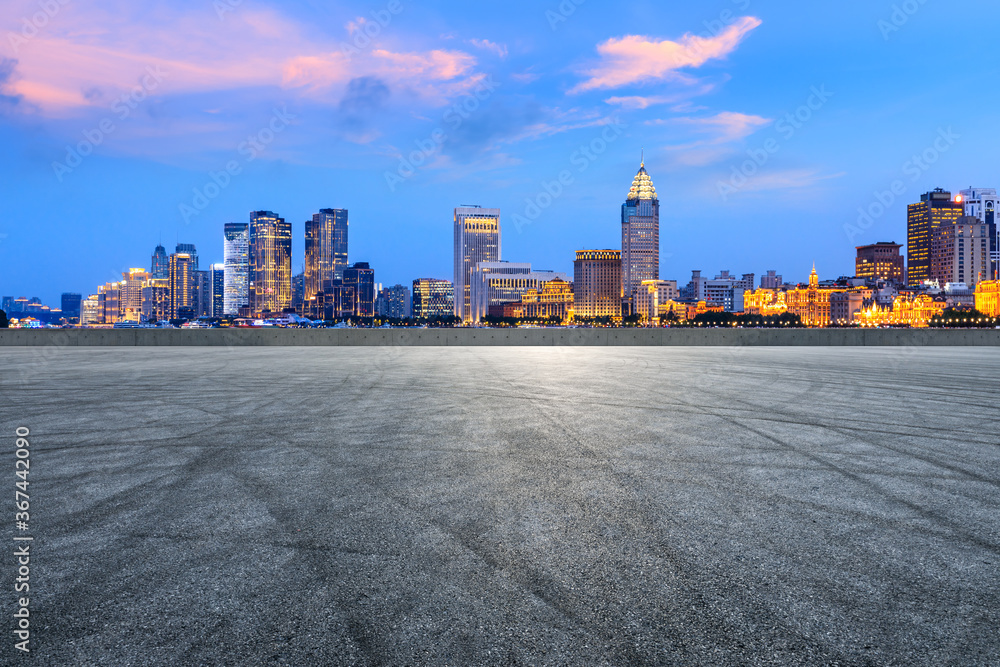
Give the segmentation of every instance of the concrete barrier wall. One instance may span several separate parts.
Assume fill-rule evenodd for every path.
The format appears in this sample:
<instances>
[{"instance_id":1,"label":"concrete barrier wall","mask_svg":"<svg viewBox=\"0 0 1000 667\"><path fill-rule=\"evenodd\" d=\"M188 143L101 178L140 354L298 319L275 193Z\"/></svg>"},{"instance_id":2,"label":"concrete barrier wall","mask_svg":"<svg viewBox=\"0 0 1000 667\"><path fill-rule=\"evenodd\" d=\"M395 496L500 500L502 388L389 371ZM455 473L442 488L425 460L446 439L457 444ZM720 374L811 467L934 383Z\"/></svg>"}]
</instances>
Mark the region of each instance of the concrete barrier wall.
<instances>
[{"instance_id":1,"label":"concrete barrier wall","mask_svg":"<svg viewBox=\"0 0 1000 667\"><path fill-rule=\"evenodd\" d=\"M1000 346L1000 330L953 330L817 329L776 330L754 329L207 329L179 330L92 329L60 330L0 329L0 347L11 346L490 346L836 346Z\"/></svg>"}]
</instances>

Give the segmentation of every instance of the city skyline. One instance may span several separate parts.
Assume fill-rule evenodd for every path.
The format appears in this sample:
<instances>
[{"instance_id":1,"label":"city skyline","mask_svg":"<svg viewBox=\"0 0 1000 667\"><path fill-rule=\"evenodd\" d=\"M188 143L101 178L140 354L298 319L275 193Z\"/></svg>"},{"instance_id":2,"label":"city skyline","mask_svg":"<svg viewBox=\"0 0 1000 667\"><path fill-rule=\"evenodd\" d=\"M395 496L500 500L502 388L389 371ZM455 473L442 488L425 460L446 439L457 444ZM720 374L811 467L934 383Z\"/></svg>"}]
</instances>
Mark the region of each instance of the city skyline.
<instances>
[{"instance_id":1,"label":"city skyline","mask_svg":"<svg viewBox=\"0 0 1000 667\"><path fill-rule=\"evenodd\" d=\"M111 17L88 2L66 4L30 40L0 44L0 133L16 159L0 168L11 193L7 225L0 225L0 292L40 296L53 305L64 291L83 292L120 274L157 239L214 250L201 264L224 260L215 252L219 226L260 208L278 211L297 225L324 205L357 211L353 247L393 285L417 275L448 276L448 239L434 232L455 206L470 202L501 208L509 221L505 254L565 273L573 263L562 247L618 247L604 202L615 200L643 149L670 210L661 216L661 275L679 277L698 265L764 270L805 279L813 260L833 276L851 272L850 246L903 238L906 202L929 190L990 186L995 170L982 143L991 135L992 86L987 34L962 30L969 12L985 22L999 10L990 3L962 3L961 10L929 3L900 19L889 6L851 1L837 11L809 5L790 9L741 0L700 7L634 3L605 17L600 5L581 4L569 15L527 3L459 11L448 1L438 7L345 5L321 8L285 4L233 5L220 14L211 4L184 2L162 6L155 25L136 9ZM215 33L209 50L190 53L170 40L195 25ZM14 0L2 26L17 37L38 6ZM793 235L814 251L810 257L791 256L783 246ZM78 165L66 156L87 138L96 139ZM251 41L260 49L258 67L240 64ZM316 55L342 52L342 45L358 49L342 64ZM353 43L364 24L378 34L362 49ZM964 105L962 89L978 90L981 112ZM302 270L303 238L294 235L294 273ZM129 30L93 30L89 42L81 37L97 20ZM675 63L662 60L672 48L689 57ZM118 54L120 61L108 68L101 49ZM941 34L964 34L960 44L938 38ZM957 92L937 95L938 84Z\"/></svg>"}]
</instances>

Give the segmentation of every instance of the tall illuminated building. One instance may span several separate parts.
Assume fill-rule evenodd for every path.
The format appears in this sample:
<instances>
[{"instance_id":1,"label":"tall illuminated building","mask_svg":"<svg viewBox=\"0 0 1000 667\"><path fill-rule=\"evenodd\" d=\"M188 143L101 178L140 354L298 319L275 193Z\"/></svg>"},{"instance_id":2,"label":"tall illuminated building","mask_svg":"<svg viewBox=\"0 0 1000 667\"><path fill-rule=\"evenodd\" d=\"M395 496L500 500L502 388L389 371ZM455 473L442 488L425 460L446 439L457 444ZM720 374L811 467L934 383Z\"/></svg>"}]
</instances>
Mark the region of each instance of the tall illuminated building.
<instances>
[{"instance_id":1,"label":"tall illuminated building","mask_svg":"<svg viewBox=\"0 0 1000 667\"><path fill-rule=\"evenodd\" d=\"M292 296L291 280L292 276L291 259L292 245L292 225L270 211L256 211L251 213L251 221L249 227L250 280L250 304L253 311L259 315L266 312L279 314L291 306Z\"/></svg>"},{"instance_id":2,"label":"tall illuminated building","mask_svg":"<svg viewBox=\"0 0 1000 667\"><path fill-rule=\"evenodd\" d=\"M954 225L964 213L964 207L961 202L953 201L950 192L938 188L921 196L921 202L908 205L907 250L907 285L913 287L931 279L931 248L933 231L943 225Z\"/></svg>"},{"instance_id":3,"label":"tall illuminated building","mask_svg":"<svg viewBox=\"0 0 1000 667\"><path fill-rule=\"evenodd\" d=\"M640 288L644 280L659 280L659 203L655 188L643 162L633 181L626 201L622 207L622 245L621 256L622 292L623 307L630 315L633 296Z\"/></svg>"},{"instance_id":4,"label":"tall illuminated building","mask_svg":"<svg viewBox=\"0 0 1000 667\"><path fill-rule=\"evenodd\" d=\"M192 290L194 269L192 257L185 253L176 253L169 256L170 318L177 318L181 308L191 308L193 300Z\"/></svg>"},{"instance_id":5,"label":"tall illuminated building","mask_svg":"<svg viewBox=\"0 0 1000 667\"><path fill-rule=\"evenodd\" d=\"M991 279L1000 279L1000 229L998 225L997 214L1000 210L1000 197L998 197L996 189L988 188L971 188L960 191L960 200L964 207L965 215L974 217L987 225L990 244Z\"/></svg>"},{"instance_id":6,"label":"tall illuminated building","mask_svg":"<svg viewBox=\"0 0 1000 667\"><path fill-rule=\"evenodd\" d=\"M303 299L308 304L334 280L344 279L344 271L348 265L348 211L344 209L322 209L305 222L305 257Z\"/></svg>"},{"instance_id":7,"label":"tall illuminated building","mask_svg":"<svg viewBox=\"0 0 1000 667\"><path fill-rule=\"evenodd\" d=\"M249 273L250 269L249 252L249 225L245 223L226 223L224 227L224 285L222 315L238 316L240 309L249 305Z\"/></svg>"},{"instance_id":8,"label":"tall illuminated building","mask_svg":"<svg viewBox=\"0 0 1000 667\"><path fill-rule=\"evenodd\" d=\"M152 276L142 268L133 268L122 274L120 308L122 319L126 321L137 322L141 321L142 315L142 290L144 283Z\"/></svg>"},{"instance_id":9,"label":"tall illuminated building","mask_svg":"<svg viewBox=\"0 0 1000 667\"><path fill-rule=\"evenodd\" d=\"M901 285L905 285L905 264L904 259L900 253L901 245L890 242L879 242L874 244L856 247L856 269L855 276L873 282L886 281Z\"/></svg>"},{"instance_id":10,"label":"tall illuminated building","mask_svg":"<svg viewBox=\"0 0 1000 667\"><path fill-rule=\"evenodd\" d=\"M225 279L225 263L212 264L210 269L211 289L211 310L210 315L217 318L222 317L224 313Z\"/></svg>"},{"instance_id":11,"label":"tall illuminated building","mask_svg":"<svg viewBox=\"0 0 1000 667\"><path fill-rule=\"evenodd\" d=\"M574 264L574 308L576 318L620 317L622 313L622 252L617 250L578 250Z\"/></svg>"},{"instance_id":12,"label":"tall illuminated building","mask_svg":"<svg viewBox=\"0 0 1000 667\"><path fill-rule=\"evenodd\" d=\"M376 300L378 315L396 319L410 318L412 306L410 289L404 285L398 284L397 285L386 287L382 290Z\"/></svg>"},{"instance_id":13,"label":"tall illuminated building","mask_svg":"<svg viewBox=\"0 0 1000 667\"><path fill-rule=\"evenodd\" d=\"M358 317L375 317L375 283L374 272L366 262L358 262L344 269L343 285L353 290L354 296L354 314Z\"/></svg>"},{"instance_id":14,"label":"tall illuminated building","mask_svg":"<svg viewBox=\"0 0 1000 667\"><path fill-rule=\"evenodd\" d=\"M151 268L150 272L153 278L162 279L169 279L169 260L164 247L160 243L155 249L151 258Z\"/></svg>"},{"instance_id":15,"label":"tall illuminated building","mask_svg":"<svg viewBox=\"0 0 1000 667\"><path fill-rule=\"evenodd\" d=\"M192 261L192 271L196 271L199 270L199 260L197 250L195 244L178 243L175 249L175 253L180 254L186 254L190 256Z\"/></svg>"},{"instance_id":16,"label":"tall illuminated building","mask_svg":"<svg viewBox=\"0 0 1000 667\"><path fill-rule=\"evenodd\" d=\"M150 278L144 282L142 289L142 322L157 322L170 319L174 316L171 310L171 292L169 279Z\"/></svg>"},{"instance_id":17,"label":"tall illuminated building","mask_svg":"<svg viewBox=\"0 0 1000 667\"><path fill-rule=\"evenodd\" d=\"M414 280L412 284L412 317L416 319L433 319L453 316L455 311L454 302L454 287L451 281L437 279L425 278Z\"/></svg>"},{"instance_id":18,"label":"tall illuminated building","mask_svg":"<svg viewBox=\"0 0 1000 667\"><path fill-rule=\"evenodd\" d=\"M471 287L474 268L481 262L499 262L501 257L500 209L496 208L489 209L478 207L460 207L454 209L454 289L455 297L454 314L464 322L472 322L473 316Z\"/></svg>"},{"instance_id":19,"label":"tall illuminated building","mask_svg":"<svg viewBox=\"0 0 1000 667\"><path fill-rule=\"evenodd\" d=\"M943 288L948 283L964 283L970 288L975 288L979 282L989 280L991 270L989 229L987 224L972 216L964 216L952 225L943 225L933 230L932 234L930 279L938 282L939 286Z\"/></svg>"}]
</instances>

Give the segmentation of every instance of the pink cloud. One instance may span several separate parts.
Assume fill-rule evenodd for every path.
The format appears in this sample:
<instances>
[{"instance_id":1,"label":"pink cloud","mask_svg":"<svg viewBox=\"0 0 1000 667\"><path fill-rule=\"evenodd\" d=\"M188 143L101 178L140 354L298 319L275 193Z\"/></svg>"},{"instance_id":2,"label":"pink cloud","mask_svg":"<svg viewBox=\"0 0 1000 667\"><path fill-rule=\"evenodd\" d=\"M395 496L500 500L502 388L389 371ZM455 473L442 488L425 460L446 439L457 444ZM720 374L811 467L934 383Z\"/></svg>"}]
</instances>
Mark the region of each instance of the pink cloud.
<instances>
[{"instance_id":1,"label":"pink cloud","mask_svg":"<svg viewBox=\"0 0 1000 667\"><path fill-rule=\"evenodd\" d=\"M761 128L770 124L773 120L764 117L736 112L721 112L713 116L704 118L678 118L671 121L658 121L658 123L669 122L675 122L689 125L714 135L709 141L714 144L718 144L739 141L749 136Z\"/></svg>"},{"instance_id":2,"label":"pink cloud","mask_svg":"<svg viewBox=\"0 0 1000 667\"><path fill-rule=\"evenodd\" d=\"M570 92L577 93L598 89L615 88L630 84L679 77L678 70L690 67L700 67L709 60L724 58L734 51L747 34L762 24L760 19L753 17L740 17L715 37L708 37L686 34L677 41L664 40L658 41L645 36L631 35L616 39L612 38L598 46L598 53L603 57L600 64L586 72L588 79L574 87Z\"/></svg>"},{"instance_id":3,"label":"pink cloud","mask_svg":"<svg viewBox=\"0 0 1000 667\"><path fill-rule=\"evenodd\" d=\"M217 21L214 13L190 12L162 9L153 17L125 4L112 11L67 4L46 29L8 56L17 59L16 77L5 86L5 94L22 95L25 105L47 116L69 116L89 107L105 107L141 81L149 66L164 71L164 81L150 95L179 94L261 87L293 90L296 95L326 103L335 103L347 82L358 77L373 76L408 92L425 105L438 106L450 95L467 89L481 79L475 56L458 50L411 51L374 46L350 56L344 54L351 35L333 42L327 37L316 37L307 26L294 23L274 11L242 8ZM0 30L17 28L16 22L0 20Z\"/></svg>"}]
</instances>

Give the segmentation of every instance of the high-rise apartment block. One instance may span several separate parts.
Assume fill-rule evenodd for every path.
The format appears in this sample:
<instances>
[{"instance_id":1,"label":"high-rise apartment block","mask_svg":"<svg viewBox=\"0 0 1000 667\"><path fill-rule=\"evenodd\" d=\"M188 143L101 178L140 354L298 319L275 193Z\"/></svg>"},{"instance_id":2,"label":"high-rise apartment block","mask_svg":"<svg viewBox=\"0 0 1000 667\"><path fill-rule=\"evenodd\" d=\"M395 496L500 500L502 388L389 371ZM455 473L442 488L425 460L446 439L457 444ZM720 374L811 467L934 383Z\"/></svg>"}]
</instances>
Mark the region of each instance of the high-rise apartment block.
<instances>
[{"instance_id":1,"label":"high-rise apartment block","mask_svg":"<svg viewBox=\"0 0 1000 667\"><path fill-rule=\"evenodd\" d=\"M953 201L951 193L939 188L920 196L922 201L908 206L907 252L907 286L918 286L931 279L931 248L933 231L941 226L954 225L964 214L964 207L961 202Z\"/></svg>"},{"instance_id":2,"label":"high-rise apartment block","mask_svg":"<svg viewBox=\"0 0 1000 667\"><path fill-rule=\"evenodd\" d=\"M949 283L963 283L973 290L980 281L988 280L991 273L989 227L977 218L965 215L954 224L937 227L932 232L930 280L937 281L941 288Z\"/></svg>"},{"instance_id":3,"label":"high-rise apartment block","mask_svg":"<svg viewBox=\"0 0 1000 667\"><path fill-rule=\"evenodd\" d=\"M1000 210L1000 197L998 197L996 189L988 188L971 188L960 191L961 202L964 207L965 215L975 217L987 225L990 244L991 266L991 279L1000 279L1000 229L998 225L997 214Z\"/></svg>"},{"instance_id":4,"label":"high-rise apartment block","mask_svg":"<svg viewBox=\"0 0 1000 667\"><path fill-rule=\"evenodd\" d=\"M412 299L412 317L416 319L433 319L449 317L454 315L455 311L454 287L452 281L437 279L425 278L413 280Z\"/></svg>"},{"instance_id":5,"label":"high-rise apartment block","mask_svg":"<svg viewBox=\"0 0 1000 667\"><path fill-rule=\"evenodd\" d=\"M500 209L487 209L479 207L459 207L454 210L454 265L455 315L465 322L473 322L473 313L471 287L473 273L480 262L499 262L501 257Z\"/></svg>"},{"instance_id":6,"label":"high-rise apartment block","mask_svg":"<svg viewBox=\"0 0 1000 667\"><path fill-rule=\"evenodd\" d=\"M270 211L253 211L249 227L250 282L249 288L251 309L256 314L279 314L291 307L292 297L292 261L292 225Z\"/></svg>"},{"instance_id":7,"label":"high-rise apartment block","mask_svg":"<svg viewBox=\"0 0 1000 667\"><path fill-rule=\"evenodd\" d=\"M638 172L634 179L626 201L622 206L622 246L621 253L622 297L625 310L631 312L634 294L639 290L643 281L659 279L659 201L651 179L642 163Z\"/></svg>"},{"instance_id":8,"label":"high-rise apartment block","mask_svg":"<svg viewBox=\"0 0 1000 667\"><path fill-rule=\"evenodd\" d=\"M397 319L410 318L412 306L410 288L400 284L383 288L377 299L377 315Z\"/></svg>"},{"instance_id":9,"label":"high-rise apartment block","mask_svg":"<svg viewBox=\"0 0 1000 667\"><path fill-rule=\"evenodd\" d=\"M578 250L574 264L574 303L575 317L586 319L604 317L619 318L622 314L622 252L618 250Z\"/></svg>"},{"instance_id":10,"label":"high-rise apartment block","mask_svg":"<svg viewBox=\"0 0 1000 667\"><path fill-rule=\"evenodd\" d=\"M856 247L856 265L855 276L873 282L891 282L901 286L905 284L905 261L900 252L902 245L890 242L878 242L878 243Z\"/></svg>"}]
</instances>

